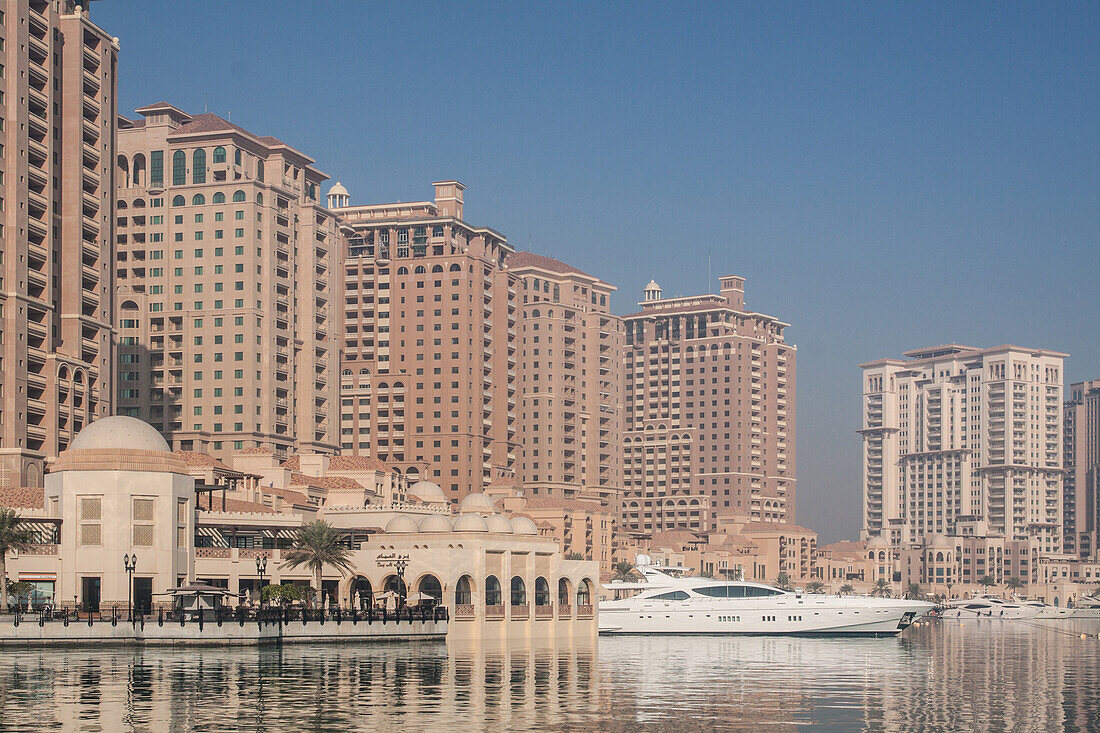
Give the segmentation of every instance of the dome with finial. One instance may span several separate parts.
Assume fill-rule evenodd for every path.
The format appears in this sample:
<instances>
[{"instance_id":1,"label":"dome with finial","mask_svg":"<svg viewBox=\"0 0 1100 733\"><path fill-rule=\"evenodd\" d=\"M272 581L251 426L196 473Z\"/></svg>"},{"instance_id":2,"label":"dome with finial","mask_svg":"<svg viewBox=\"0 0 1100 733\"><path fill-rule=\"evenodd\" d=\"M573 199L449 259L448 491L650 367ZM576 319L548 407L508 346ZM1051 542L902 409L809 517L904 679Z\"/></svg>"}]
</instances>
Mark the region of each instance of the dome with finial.
<instances>
[{"instance_id":1,"label":"dome with finial","mask_svg":"<svg viewBox=\"0 0 1100 733\"><path fill-rule=\"evenodd\" d=\"M339 180L333 184L333 186L329 189L328 194L330 196L346 196L350 194L347 189Z\"/></svg>"},{"instance_id":2,"label":"dome with finial","mask_svg":"<svg viewBox=\"0 0 1100 733\"><path fill-rule=\"evenodd\" d=\"M82 429L51 465L51 471L55 472L72 470L150 472L160 472L188 474L187 466L183 459L173 453L168 444L158 431L146 422L133 417L117 415L99 418Z\"/></svg>"}]
</instances>

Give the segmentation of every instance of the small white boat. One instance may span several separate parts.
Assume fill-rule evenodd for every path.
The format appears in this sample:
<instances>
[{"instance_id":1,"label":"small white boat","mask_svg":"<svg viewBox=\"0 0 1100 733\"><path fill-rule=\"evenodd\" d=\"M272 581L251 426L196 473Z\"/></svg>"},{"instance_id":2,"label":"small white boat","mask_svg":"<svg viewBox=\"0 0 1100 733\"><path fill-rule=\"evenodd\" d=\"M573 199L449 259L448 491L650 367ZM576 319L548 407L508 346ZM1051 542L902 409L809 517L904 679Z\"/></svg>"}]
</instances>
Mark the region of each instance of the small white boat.
<instances>
[{"instance_id":1,"label":"small white boat","mask_svg":"<svg viewBox=\"0 0 1100 733\"><path fill-rule=\"evenodd\" d=\"M959 599L951 602L940 614L942 618L947 620L986 619L1002 620L1031 619L1036 617L1049 606L1043 602L1016 599L1008 600L992 595L983 595L967 599Z\"/></svg>"},{"instance_id":2,"label":"small white boat","mask_svg":"<svg viewBox=\"0 0 1100 733\"><path fill-rule=\"evenodd\" d=\"M1100 598L1090 597L1082 598L1074 607L1067 607L1047 606L1036 616L1036 620L1100 620Z\"/></svg>"},{"instance_id":3,"label":"small white boat","mask_svg":"<svg viewBox=\"0 0 1100 733\"><path fill-rule=\"evenodd\" d=\"M599 604L599 630L601 634L740 634L766 635L850 635L893 636L933 609L933 604L923 601L815 594L784 590L760 583L692 577L674 577L670 571L652 565L638 565L637 570L645 580L639 583L610 582L605 587L614 597Z\"/></svg>"}]
</instances>

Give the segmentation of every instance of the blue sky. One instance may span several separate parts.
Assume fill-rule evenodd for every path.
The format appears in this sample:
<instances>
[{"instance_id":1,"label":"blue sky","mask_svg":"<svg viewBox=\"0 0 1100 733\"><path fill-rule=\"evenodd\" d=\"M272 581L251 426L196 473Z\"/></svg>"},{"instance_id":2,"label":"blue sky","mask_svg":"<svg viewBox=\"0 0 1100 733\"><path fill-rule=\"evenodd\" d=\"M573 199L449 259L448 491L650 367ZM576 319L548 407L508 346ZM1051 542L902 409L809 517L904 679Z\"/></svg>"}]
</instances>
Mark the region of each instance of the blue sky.
<instances>
[{"instance_id":1,"label":"blue sky","mask_svg":"<svg viewBox=\"0 0 1100 733\"><path fill-rule=\"evenodd\" d=\"M93 20L120 39L120 111L164 99L194 113L208 109L260 134L275 135L309 154L360 203L430 198L430 181L455 177L467 184L466 219L504 232L516 247L559 257L620 287L615 310L628 313L651 276L672 296L707 289L707 272L746 276L748 306L792 323L787 335L798 347L798 519L828 541L859 532L859 362L934 343L1019 344L1067 351L1069 380L1100 377L1100 135L1100 6L1083 3L597 3L186 2L158 4L135 0L104 0L92 6Z\"/></svg>"}]
</instances>

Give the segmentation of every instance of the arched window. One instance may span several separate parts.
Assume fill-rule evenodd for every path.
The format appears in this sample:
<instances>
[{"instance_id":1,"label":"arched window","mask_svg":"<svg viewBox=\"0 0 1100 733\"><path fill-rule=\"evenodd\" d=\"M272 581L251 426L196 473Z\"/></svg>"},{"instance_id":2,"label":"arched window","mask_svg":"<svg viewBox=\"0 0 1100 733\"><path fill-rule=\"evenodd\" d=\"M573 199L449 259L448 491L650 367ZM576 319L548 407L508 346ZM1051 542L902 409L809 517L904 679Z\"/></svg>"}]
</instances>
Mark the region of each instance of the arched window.
<instances>
[{"instance_id":1,"label":"arched window","mask_svg":"<svg viewBox=\"0 0 1100 733\"><path fill-rule=\"evenodd\" d=\"M397 275L407 275L408 273L408 268L403 266L399 267L397 271Z\"/></svg>"},{"instance_id":2,"label":"arched window","mask_svg":"<svg viewBox=\"0 0 1100 733\"><path fill-rule=\"evenodd\" d=\"M443 596L440 581L433 575L428 575L424 576L420 581L418 587L418 592L423 595L430 597L431 603L436 604L441 603ZM422 599L421 603L425 602L426 599Z\"/></svg>"},{"instance_id":3,"label":"arched window","mask_svg":"<svg viewBox=\"0 0 1100 733\"><path fill-rule=\"evenodd\" d=\"M591 605L592 593L592 582L585 577L578 586L577 591L577 606L586 606Z\"/></svg>"},{"instance_id":4,"label":"arched window","mask_svg":"<svg viewBox=\"0 0 1100 733\"><path fill-rule=\"evenodd\" d=\"M261 205L263 205L263 197L262 193L258 192L256 195L256 204Z\"/></svg>"},{"instance_id":5,"label":"arched window","mask_svg":"<svg viewBox=\"0 0 1100 733\"><path fill-rule=\"evenodd\" d=\"M173 154L172 163L172 179L173 185L186 185L186 155L183 150L178 150Z\"/></svg>"},{"instance_id":6,"label":"arched window","mask_svg":"<svg viewBox=\"0 0 1100 733\"><path fill-rule=\"evenodd\" d=\"M352 581L349 588L349 605L359 610L365 610L371 608L373 594L371 585L369 580L362 576L357 576Z\"/></svg>"},{"instance_id":7,"label":"arched window","mask_svg":"<svg viewBox=\"0 0 1100 733\"><path fill-rule=\"evenodd\" d=\"M548 582L544 577L537 577L535 583L535 606L549 606L551 603L550 590Z\"/></svg>"},{"instance_id":8,"label":"arched window","mask_svg":"<svg viewBox=\"0 0 1100 733\"><path fill-rule=\"evenodd\" d=\"M133 176L132 181L135 186L143 187L147 185L145 173L146 171L146 162L144 154L140 153L133 156Z\"/></svg>"},{"instance_id":9,"label":"arched window","mask_svg":"<svg viewBox=\"0 0 1100 733\"><path fill-rule=\"evenodd\" d=\"M126 188L130 187L131 184L129 176L129 167L127 159L124 155L118 155L117 159L118 175L121 187Z\"/></svg>"},{"instance_id":10,"label":"arched window","mask_svg":"<svg viewBox=\"0 0 1100 733\"><path fill-rule=\"evenodd\" d=\"M414 271L415 274L424 274L426 271L424 267L422 266L416 266L415 270Z\"/></svg>"},{"instance_id":11,"label":"arched window","mask_svg":"<svg viewBox=\"0 0 1100 733\"><path fill-rule=\"evenodd\" d=\"M384 592L393 592L398 594L403 599L407 598L407 586L403 579L396 575L391 575L386 580L384 586Z\"/></svg>"},{"instance_id":12,"label":"arched window","mask_svg":"<svg viewBox=\"0 0 1100 733\"><path fill-rule=\"evenodd\" d=\"M485 588L485 606L498 606L502 605L501 589L499 580L493 574L486 577Z\"/></svg>"},{"instance_id":13,"label":"arched window","mask_svg":"<svg viewBox=\"0 0 1100 733\"><path fill-rule=\"evenodd\" d=\"M235 165L240 166L242 162L242 152L238 147L234 152L234 159Z\"/></svg>"},{"instance_id":14,"label":"arched window","mask_svg":"<svg viewBox=\"0 0 1100 733\"><path fill-rule=\"evenodd\" d=\"M527 601L525 581L519 576L514 576L511 580L511 588L510 601L512 606L521 606L526 605Z\"/></svg>"},{"instance_id":15,"label":"arched window","mask_svg":"<svg viewBox=\"0 0 1100 733\"><path fill-rule=\"evenodd\" d=\"M203 205L206 203L204 195L200 194L195 194L192 199L192 205L195 206Z\"/></svg>"},{"instance_id":16,"label":"arched window","mask_svg":"<svg viewBox=\"0 0 1100 733\"><path fill-rule=\"evenodd\" d=\"M449 271L452 272L459 272L461 271L461 267L459 264L455 263L450 266Z\"/></svg>"},{"instance_id":17,"label":"arched window","mask_svg":"<svg viewBox=\"0 0 1100 733\"><path fill-rule=\"evenodd\" d=\"M438 265L434 265L432 269L432 273L442 273L443 271L443 267L437 264Z\"/></svg>"},{"instance_id":18,"label":"arched window","mask_svg":"<svg viewBox=\"0 0 1100 733\"><path fill-rule=\"evenodd\" d=\"M571 605L572 590L569 582L567 578L560 578L558 586L559 602L559 607L567 607Z\"/></svg>"},{"instance_id":19,"label":"arched window","mask_svg":"<svg viewBox=\"0 0 1100 733\"><path fill-rule=\"evenodd\" d=\"M246 193L242 190L238 190L234 192L232 200L235 203L242 203L246 201Z\"/></svg>"},{"instance_id":20,"label":"arched window","mask_svg":"<svg viewBox=\"0 0 1100 733\"><path fill-rule=\"evenodd\" d=\"M145 200L141 198L136 198L132 203L133 207L138 209L145 208L146 204Z\"/></svg>"},{"instance_id":21,"label":"arched window","mask_svg":"<svg viewBox=\"0 0 1100 733\"><path fill-rule=\"evenodd\" d=\"M184 196L180 195L175 195L172 200L172 206L184 206L186 202Z\"/></svg>"},{"instance_id":22,"label":"arched window","mask_svg":"<svg viewBox=\"0 0 1100 733\"><path fill-rule=\"evenodd\" d=\"M264 180L264 162L261 160L257 160L256 177L258 181L263 182Z\"/></svg>"},{"instance_id":23,"label":"arched window","mask_svg":"<svg viewBox=\"0 0 1100 733\"><path fill-rule=\"evenodd\" d=\"M215 164L224 163L226 162L226 151L224 147L219 146L214 149L213 154L212 162Z\"/></svg>"},{"instance_id":24,"label":"arched window","mask_svg":"<svg viewBox=\"0 0 1100 733\"><path fill-rule=\"evenodd\" d=\"M217 204L221 204L225 203L225 194L222 192L216 192L212 198L212 203Z\"/></svg>"},{"instance_id":25,"label":"arched window","mask_svg":"<svg viewBox=\"0 0 1100 733\"><path fill-rule=\"evenodd\" d=\"M193 154L192 171L192 178L194 184L206 183L206 153L204 149L200 148L195 150Z\"/></svg>"},{"instance_id":26,"label":"arched window","mask_svg":"<svg viewBox=\"0 0 1100 733\"><path fill-rule=\"evenodd\" d=\"M472 581L470 576L463 575L459 580L456 586L455 593L455 597L454 601L456 606L468 605L472 605L473 601L472 594Z\"/></svg>"}]
</instances>

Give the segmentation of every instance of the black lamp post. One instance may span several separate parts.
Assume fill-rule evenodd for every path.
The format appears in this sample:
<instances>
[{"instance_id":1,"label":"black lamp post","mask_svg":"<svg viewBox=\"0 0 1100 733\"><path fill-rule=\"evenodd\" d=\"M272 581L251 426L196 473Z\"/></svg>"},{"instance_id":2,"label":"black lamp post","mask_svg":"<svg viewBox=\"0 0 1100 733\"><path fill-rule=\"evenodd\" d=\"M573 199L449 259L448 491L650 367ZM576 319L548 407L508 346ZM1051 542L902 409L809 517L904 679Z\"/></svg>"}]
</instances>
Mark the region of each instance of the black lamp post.
<instances>
[{"instance_id":1,"label":"black lamp post","mask_svg":"<svg viewBox=\"0 0 1100 733\"><path fill-rule=\"evenodd\" d=\"M259 580L259 584L260 606L262 607L263 603L262 598L263 581L267 565L267 557L263 555L256 557L256 567Z\"/></svg>"},{"instance_id":2,"label":"black lamp post","mask_svg":"<svg viewBox=\"0 0 1100 733\"><path fill-rule=\"evenodd\" d=\"M398 586L399 594L401 598L401 605L403 608L407 596L405 583L403 579L404 572L407 566L408 561L404 559L399 559L395 561L395 567L399 581Z\"/></svg>"},{"instance_id":3,"label":"black lamp post","mask_svg":"<svg viewBox=\"0 0 1100 733\"><path fill-rule=\"evenodd\" d=\"M133 580L133 574L136 569L137 559L136 554L124 554L124 568L128 575L128 620L133 622L133 606L132 602Z\"/></svg>"}]
</instances>

